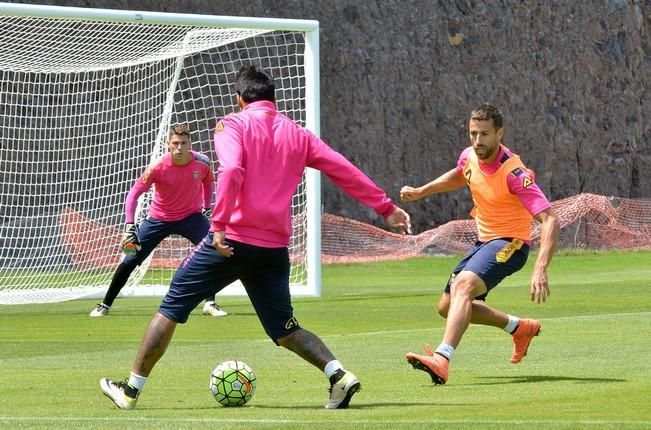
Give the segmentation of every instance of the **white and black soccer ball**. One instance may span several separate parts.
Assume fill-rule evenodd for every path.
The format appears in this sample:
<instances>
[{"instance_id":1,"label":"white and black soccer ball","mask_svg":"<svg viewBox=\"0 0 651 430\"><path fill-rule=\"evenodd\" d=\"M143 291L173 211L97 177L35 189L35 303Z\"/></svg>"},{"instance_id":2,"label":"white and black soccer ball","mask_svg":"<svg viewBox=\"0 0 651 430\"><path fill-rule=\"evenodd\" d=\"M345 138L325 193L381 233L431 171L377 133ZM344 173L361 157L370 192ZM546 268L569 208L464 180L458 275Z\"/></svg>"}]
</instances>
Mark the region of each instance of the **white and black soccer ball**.
<instances>
[{"instance_id":1,"label":"white and black soccer ball","mask_svg":"<svg viewBox=\"0 0 651 430\"><path fill-rule=\"evenodd\" d=\"M224 406L242 406L251 400L255 393L256 387L256 377L252 368L242 361L234 360L230 360L221 363L214 369L210 377L210 381L209 388L215 400Z\"/></svg>"}]
</instances>

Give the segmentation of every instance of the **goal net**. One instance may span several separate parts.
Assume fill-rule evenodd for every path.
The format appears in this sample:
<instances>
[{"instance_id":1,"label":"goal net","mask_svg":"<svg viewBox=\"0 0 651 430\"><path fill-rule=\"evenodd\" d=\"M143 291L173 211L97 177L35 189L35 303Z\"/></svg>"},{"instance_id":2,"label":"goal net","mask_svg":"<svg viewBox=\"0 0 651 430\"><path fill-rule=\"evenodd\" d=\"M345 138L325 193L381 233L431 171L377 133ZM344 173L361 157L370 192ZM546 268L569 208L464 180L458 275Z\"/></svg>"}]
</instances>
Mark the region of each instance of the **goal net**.
<instances>
[{"instance_id":1,"label":"goal net","mask_svg":"<svg viewBox=\"0 0 651 430\"><path fill-rule=\"evenodd\" d=\"M278 110L318 134L318 24L314 21L241 18L5 4L0 4L0 121L3 147L0 156L0 304L49 302L88 297L103 297L115 269L122 257L118 246L124 227L124 200L129 190L150 161L167 152L166 140L171 123L189 123L193 150L206 154L215 163L212 135L217 121L237 108L232 90L235 74L243 63L258 63L274 76ZM292 262L291 285L293 294L320 295L319 220L319 174L308 169L293 198L293 233L290 248ZM132 275L122 295L162 295L167 290L172 274L192 244L180 236L170 236ZM141 197L135 219L146 216L152 192ZM230 285L225 294L242 294L242 286Z\"/></svg>"}]
</instances>

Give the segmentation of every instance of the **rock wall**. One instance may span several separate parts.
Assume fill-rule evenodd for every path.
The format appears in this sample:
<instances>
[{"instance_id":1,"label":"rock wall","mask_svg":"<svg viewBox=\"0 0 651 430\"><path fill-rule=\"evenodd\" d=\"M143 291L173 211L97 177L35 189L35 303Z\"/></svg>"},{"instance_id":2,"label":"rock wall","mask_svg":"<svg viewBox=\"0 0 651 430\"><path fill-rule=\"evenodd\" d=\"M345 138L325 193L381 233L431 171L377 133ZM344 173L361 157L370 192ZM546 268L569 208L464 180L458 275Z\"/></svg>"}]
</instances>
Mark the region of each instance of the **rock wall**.
<instances>
[{"instance_id":1,"label":"rock wall","mask_svg":"<svg viewBox=\"0 0 651 430\"><path fill-rule=\"evenodd\" d=\"M315 19L320 21L321 99L321 135L334 147L355 162L395 199L402 184L421 185L453 167L459 153L468 143L466 133L468 113L483 100L497 104L505 114L506 144L537 172L539 185L554 200L584 192L625 197L651 197L651 94L651 0L595 0L576 2L570 0L491 2L472 0L383 0L364 2L353 0L264 0L159 2L155 1L67 0L49 4L88 7L224 15ZM466 189L404 205L411 212L417 231L457 218L465 218L471 205ZM324 179L323 211L370 222L379 222L373 212L353 201Z\"/></svg>"}]
</instances>

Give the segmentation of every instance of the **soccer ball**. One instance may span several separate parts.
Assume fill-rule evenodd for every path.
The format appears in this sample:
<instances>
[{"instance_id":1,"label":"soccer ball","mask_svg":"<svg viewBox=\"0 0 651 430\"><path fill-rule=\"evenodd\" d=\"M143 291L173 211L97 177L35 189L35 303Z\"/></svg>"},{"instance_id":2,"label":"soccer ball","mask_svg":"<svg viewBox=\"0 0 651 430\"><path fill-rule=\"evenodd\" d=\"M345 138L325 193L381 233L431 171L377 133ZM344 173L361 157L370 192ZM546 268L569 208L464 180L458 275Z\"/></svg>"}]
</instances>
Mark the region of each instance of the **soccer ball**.
<instances>
[{"instance_id":1,"label":"soccer ball","mask_svg":"<svg viewBox=\"0 0 651 430\"><path fill-rule=\"evenodd\" d=\"M256 377L252 368L242 361L235 360L231 360L220 363L213 371L210 377L209 388L216 401L225 406L242 406L252 399L256 388Z\"/></svg>"}]
</instances>

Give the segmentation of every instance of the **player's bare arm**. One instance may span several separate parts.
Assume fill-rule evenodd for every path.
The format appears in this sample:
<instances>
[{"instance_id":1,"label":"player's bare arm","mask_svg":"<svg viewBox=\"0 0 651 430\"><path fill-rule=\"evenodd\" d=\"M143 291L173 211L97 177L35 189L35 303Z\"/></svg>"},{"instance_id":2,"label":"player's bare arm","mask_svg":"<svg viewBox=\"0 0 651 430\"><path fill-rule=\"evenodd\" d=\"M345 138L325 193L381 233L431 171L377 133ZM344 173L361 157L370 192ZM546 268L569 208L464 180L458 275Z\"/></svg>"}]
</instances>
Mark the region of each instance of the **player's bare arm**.
<instances>
[{"instance_id":1,"label":"player's bare arm","mask_svg":"<svg viewBox=\"0 0 651 430\"><path fill-rule=\"evenodd\" d=\"M385 222L388 227L402 234L411 234L411 228L410 217L408 213L402 209L398 207L392 214L385 218Z\"/></svg>"},{"instance_id":2,"label":"player's bare arm","mask_svg":"<svg viewBox=\"0 0 651 430\"><path fill-rule=\"evenodd\" d=\"M551 261L557 245L560 228L559 222L551 208L548 208L535 216L535 219L542 224L540 247L538 255L531 278L531 300L539 304L545 302L550 293L547 274L546 270Z\"/></svg>"},{"instance_id":3,"label":"player's bare arm","mask_svg":"<svg viewBox=\"0 0 651 430\"><path fill-rule=\"evenodd\" d=\"M401 188L400 197L402 201L415 201L437 193L445 192L457 189L466 185L466 181L464 177L457 172L456 168L448 171L432 181L420 187L404 186Z\"/></svg>"}]
</instances>

